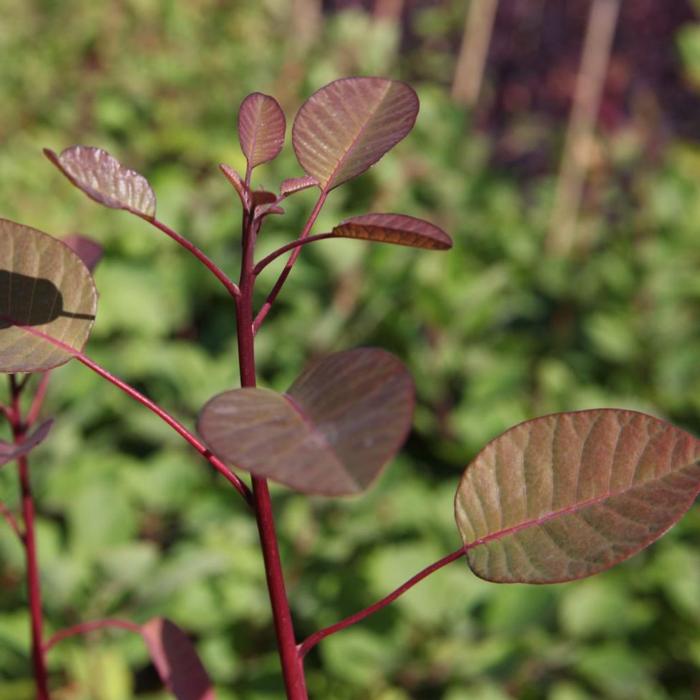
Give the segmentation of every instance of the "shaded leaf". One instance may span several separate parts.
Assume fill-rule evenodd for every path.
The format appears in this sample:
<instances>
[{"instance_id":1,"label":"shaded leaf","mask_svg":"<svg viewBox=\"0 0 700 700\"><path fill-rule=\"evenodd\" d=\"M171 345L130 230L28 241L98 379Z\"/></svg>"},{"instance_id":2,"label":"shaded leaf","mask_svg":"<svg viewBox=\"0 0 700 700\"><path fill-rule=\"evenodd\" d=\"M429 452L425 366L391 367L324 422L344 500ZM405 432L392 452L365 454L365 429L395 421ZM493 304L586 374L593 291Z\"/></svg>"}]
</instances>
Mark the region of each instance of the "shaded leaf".
<instances>
[{"instance_id":1,"label":"shaded leaf","mask_svg":"<svg viewBox=\"0 0 700 700\"><path fill-rule=\"evenodd\" d=\"M277 196L275 193L264 190L257 190L252 192L252 199L254 207L273 203L277 201Z\"/></svg>"},{"instance_id":2,"label":"shaded leaf","mask_svg":"<svg viewBox=\"0 0 700 700\"><path fill-rule=\"evenodd\" d=\"M693 503L700 488L700 442L695 437L657 418L629 410L601 409L552 415L525 422L503 433L484 448L465 471L456 494L455 509L456 520L468 552L469 565L477 575L493 581L545 583L577 579L602 571L642 550L672 526Z\"/></svg>"},{"instance_id":3,"label":"shaded leaf","mask_svg":"<svg viewBox=\"0 0 700 700\"><path fill-rule=\"evenodd\" d=\"M246 97L241 104L238 116L238 129L241 148L251 169L258 165L274 159L281 151L284 141L286 126L285 116L278 102L273 97L258 92L254 92Z\"/></svg>"},{"instance_id":4,"label":"shaded leaf","mask_svg":"<svg viewBox=\"0 0 700 700\"><path fill-rule=\"evenodd\" d=\"M239 174L231 167L225 164L220 164L219 167L221 171L229 181L233 185L237 192L244 209L248 210L250 208L251 204L250 194Z\"/></svg>"},{"instance_id":5,"label":"shaded leaf","mask_svg":"<svg viewBox=\"0 0 700 700\"><path fill-rule=\"evenodd\" d=\"M73 356L69 348L80 351L86 342L94 322L97 303L97 294L92 277L83 262L68 245L42 232L4 219L0 219L0 372L26 372L43 371L67 362ZM42 334L57 340L66 347L58 347L55 343L43 338Z\"/></svg>"},{"instance_id":6,"label":"shaded leaf","mask_svg":"<svg viewBox=\"0 0 700 700\"><path fill-rule=\"evenodd\" d=\"M35 431L25 437L24 441L18 444L0 441L0 467L7 463L27 454L42 442L46 438L49 433L53 423L53 419L49 419L41 424Z\"/></svg>"},{"instance_id":7,"label":"shaded leaf","mask_svg":"<svg viewBox=\"0 0 700 700\"><path fill-rule=\"evenodd\" d=\"M142 634L148 648L151 659L162 681L178 700L214 700L215 694L208 675L189 638L172 622L163 618L153 618L141 627Z\"/></svg>"},{"instance_id":8,"label":"shaded leaf","mask_svg":"<svg viewBox=\"0 0 700 700\"><path fill-rule=\"evenodd\" d=\"M50 149L44 149L44 153L50 161L56 165L70 181L92 199L110 208L123 209L150 219L155 218L156 208L156 197L147 180L137 172L123 166L116 159L103 149L85 146L73 146L63 150L59 156Z\"/></svg>"},{"instance_id":9,"label":"shaded leaf","mask_svg":"<svg viewBox=\"0 0 700 700\"><path fill-rule=\"evenodd\" d=\"M280 186L280 194L284 197L288 196L293 193L313 186L318 186L318 183L314 177L310 176L303 177L285 179Z\"/></svg>"},{"instance_id":10,"label":"shaded leaf","mask_svg":"<svg viewBox=\"0 0 700 700\"><path fill-rule=\"evenodd\" d=\"M96 266L102 258L104 251L103 247L91 238L78 234L70 234L62 239L78 256L83 262L90 272L93 272Z\"/></svg>"},{"instance_id":11,"label":"shaded leaf","mask_svg":"<svg viewBox=\"0 0 700 700\"><path fill-rule=\"evenodd\" d=\"M294 383L285 395L266 389L240 389L219 394L207 403L200 414L199 430L213 451L236 467L273 479L303 493L329 495L347 495L365 490L401 446L410 428L414 402L413 382L402 363L392 355L380 349L362 348L334 354L310 366Z\"/></svg>"},{"instance_id":12,"label":"shaded leaf","mask_svg":"<svg viewBox=\"0 0 700 700\"><path fill-rule=\"evenodd\" d=\"M294 149L298 160L305 172L316 179L323 190L327 191L364 172L410 132L418 115L419 104L417 96L413 89L403 82L379 78L356 77L337 80L317 91L302 105L294 121L292 136Z\"/></svg>"},{"instance_id":13,"label":"shaded leaf","mask_svg":"<svg viewBox=\"0 0 700 700\"><path fill-rule=\"evenodd\" d=\"M339 237L362 239L427 249L444 250L452 248L452 240L442 229L426 221L405 215L393 214L367 214L350 218L333 228L333 235Z\"/></svg>"}]
</instances>

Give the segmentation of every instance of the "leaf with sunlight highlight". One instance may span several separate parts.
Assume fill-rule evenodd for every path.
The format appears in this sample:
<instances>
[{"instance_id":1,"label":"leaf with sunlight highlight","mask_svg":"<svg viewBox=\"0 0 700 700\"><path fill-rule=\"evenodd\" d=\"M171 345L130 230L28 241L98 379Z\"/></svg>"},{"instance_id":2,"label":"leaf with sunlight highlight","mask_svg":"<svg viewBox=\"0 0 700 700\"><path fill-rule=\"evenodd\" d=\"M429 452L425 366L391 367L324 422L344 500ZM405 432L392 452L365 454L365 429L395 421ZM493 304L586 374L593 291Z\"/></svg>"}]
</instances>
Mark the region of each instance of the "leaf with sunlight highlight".
<instances>
[{"instance_id":1,"label":"leaf with sunlight highlight","mask_svg":"<svg viewBox=\"0 0 700 700\"><path fill-rule=\"evenodd\" d=\"M332 232L335 237L353 238L401 245L425 249L446 250L452 248L452 240L442 229L426 221L405 215L393 214L368 214L350 218L333 228Z\"/></svg>"},{"instance_id":2,"label":"leaf with sunlight highlight","mask_svg":"<svg viewBox=\"0 0 700 700\"><path fill-rule=\"evenodd\" d=\"M294 383L285 395L267 389L253 388L233 390L216 396L205 405L200 415L199 430L213 452L234 466L282 483L299 492L331 496L348 495L363 491L371 484L404 442L410 428L414 404L414 384L402 363L391 354L377 348L361 348L331 355L309 367Z\"/></svg>"},{"instance_id":3,"label":"leaf with sunlight highlight","mask_svg":"<svg viewBox=\"0 0 700 700\"><path fill-rule=\"evenodd\" d=\"M71 182L88 196L99 203L111 208L126 210L149 219L155 218L156 210L156 200L155 195L147 180L136 171L126 168L107 152L99 148L78 145L67 148L58 155L50 149L44 149L44 154Z\"/></svg>"},{"instance_id":4,"label":"leaf with sunlight highlight","mask_svg":"<svg viewBox=\"0 0 700 700\"><path fill-rule=\"evenodd\" d=\"M67 244L35 229L0 218L0 372L26 372L43 371L67 362L73 356L69 349L82 350L93 325L97 306L97 294L91 274L79 257ZM68 347L58 347L49 337Z\"/></svg>"},{"instance_id":5,"label":"leaf with sunlight highlight","mask_svg":"<svg viewBox=\"0 0 700 700\"><path fill-rule=\"evenodd\" d=\"M247 160L249 169L252 169L258 165L273 160L279 153L283 147L286 128L286 120L283 112L278 102L273 97L258 92L254 92L246 97L241 104L238 117L238 130L241 149Z\"/></svg>"},{"instance_id":6,"label":"leaf with sunlight highlight","mask_svg":"<svg viewBox=\"0 0 700 700\"><path fill-rule=\"evenodd\" d=\"M642 550L672 527L693 503L700 489L700 441L690 434L652 416L628 410L600 409L551 415L522 423L499 436L484 448L465 471L456 494L455 516L467 550L469 565L479 577L500 582L554 583L585 577L606 569Z\"/></svg>"},{"instance_id":7,"label":"leaf with sunlight highlight","mask_svg":"<svg viewBox=\"0 0 700 700\"><path fill-rule=\"evenodd\" d=\"M292 136L294 149L298 160L305 172L317 180L322 190L328 191L364 172L410 132L415 122L419 107L418 97L413 89L403 82L380 78L356 77L337 80L317 91L302 105L294 121Z\"/></svg>"},{"instance_id":8,"label":"leaf with sunlight highlight","mask_svg":"<svg viewBox=\"0 0 700 700\"><path fill-rule=\"evenodd\" d=\"M20 443L8 443L4 441L0 441L0 467L7 463L26 455L42 442L48 435L53 423L53 419L49 419L44 422L33 432L24 438L24 441Z\"/></svg>"},{"instance_id":9,"label":"leaf with sunlight highlight","mask_svg":"<svg viewBox=\"0 0 700 700\"><path fill-rule=\"evenodd\" d=\"M163 683L172 693L177 700L215 700L215 693L208 675L193 645L185 633L172 622L164 618L153 618L141 627L141 632L148 648L151 659Z\"/></svg>"}]
</instances>

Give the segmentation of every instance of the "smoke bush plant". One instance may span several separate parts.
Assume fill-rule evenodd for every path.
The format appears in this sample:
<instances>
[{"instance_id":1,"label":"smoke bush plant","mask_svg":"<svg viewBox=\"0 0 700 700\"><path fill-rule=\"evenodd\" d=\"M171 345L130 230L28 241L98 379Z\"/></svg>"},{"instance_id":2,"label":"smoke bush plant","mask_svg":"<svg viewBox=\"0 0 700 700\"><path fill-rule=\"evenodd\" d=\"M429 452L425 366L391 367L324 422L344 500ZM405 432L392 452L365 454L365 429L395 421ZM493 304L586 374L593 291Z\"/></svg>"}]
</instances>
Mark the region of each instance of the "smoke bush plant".
<instances>
[{"instance_id":1,"label":"smoke bush plant","mask_svg":"<svg viewBox=\"0 0 700 700\"><path fill-rule=\"evenodd\" d=\"M418 97L406 83L380 78L347 78L322 87L302 105L293 123L292 144L305 175L284 180L276 193L251 188L253 168L275 158L283 147L287 121L275 98L255 92L242 101L238 117L239 140L248 165L243 177L226 165L219 166L239 196L242 207L240 278L235 282L191 242L156 218L156 198L147 180L99 148L76 146L46 155L69 180L91 198L108 207L127 210L161 230L188 251L218 279L235 305L241 387L214 396L200 411L198 437L166 411L82 353L96 314L97 295L91 272L102 254L99 245L79 235L60 241L34 229L0 219L0 370L9 374L9 402L1 408L15 439L0 445L0 466L16 460L21 494L21 514L0 503L0 510L25 550L34 675L39 700L50 698L45 658L52 647L66 637L105 627L119 627L141 634L163 682L179 700L202 700L215 697L207 674L185 634L171 621L157 617L142 624L114 619L87 621L44 638L39 570L28 454L48 436L52 421L38 422L51 370L74 358L159 416L207 460L242 497L257 521L287 698L307 699L303 658L320 641L384 607L428 575L464 556L475 575L496 582L553 583L587 577L610 567L641 550L668 530L694 502L700 488L700 440L657 418L629 410L604 409L555 414L526 421L489 442L466 469L455 493L455 518L464 545L428 566L380 601L299 641L296 636L284 583L267 480L272 479L300 493L337 497L366 491L400 447L410 428L415 396L410 375L398 359L379 348L361 348L335 353L306 368L284 395L256 386L254 340L305 245L324 239L341 237L445 251L451 247L450 237L434 224L401 214L371 213L343 220L328 233L310 234L330 191L367 170L410 132L418 113ZM318 199L298 237L259 261L255 257L256 240L268 216L283 214L283 200L306 188L319 188ZM285 253L288 259L260 310L253 310L253 289L260 271ZM28 387L37 385L31 402L20 402ZM251 473L251 487L233 468ZM32 373L42 373L39 382L28 383Z\"/></svg>"}]
</instances>

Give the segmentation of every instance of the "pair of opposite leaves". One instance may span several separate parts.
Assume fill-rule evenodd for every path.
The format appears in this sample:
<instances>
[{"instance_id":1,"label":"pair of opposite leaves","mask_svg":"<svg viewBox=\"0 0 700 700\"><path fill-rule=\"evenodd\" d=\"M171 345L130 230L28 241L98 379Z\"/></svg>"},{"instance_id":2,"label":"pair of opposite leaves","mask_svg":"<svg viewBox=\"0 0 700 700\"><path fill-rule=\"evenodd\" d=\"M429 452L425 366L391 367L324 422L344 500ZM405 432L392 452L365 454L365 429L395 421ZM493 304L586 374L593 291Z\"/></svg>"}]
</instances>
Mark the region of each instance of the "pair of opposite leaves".
<instances>
[{"instance_id":1,"label":"pair of opposite leaves","mask_svg":"<svg viewBox=\"0 0 700 700\"><path fill-rule=\"evenodd\" d=\"M700 489L699 442L695 437L651 416L623 410L596 410L547 416L516 426L491 442L465 471L456 496L456 517L472 569L490 580L544 582L568 580L596 573L635 553L665 532L691 505ZM380 350L362 349L336 354L309 368L284 396L262 389L242 389L220 395L204 406L199 428L215 452L235 466L281 481L305 493L350 494L365 489L400 446L410 425L413 388L408 374L396 358ZM0 220L0 267L9 273L7 298L0 293L0 371L38 371L67 361L86 342L97 302L93 284L79 259L66 253L67 247L34 230ZM414 92L405 84L374 78L354 78L334 82L314 94L300 109L293 130L293 146L308 177L325 192L367 169L411 130L418 109ZM98 202L151 219L155 218L155 197L145 178L125 168L102 150L76 146L60 154L46 153L73 183ZM443 250L452 244L445 233L425 222L400 215L373 214L352 218L334 229L332 234ZM242 147L251 168L276 156L284 138L284 117L273 99L256 93L245 100L239 121ZM34 276L47 298L14 299L11 290L20 278ZM309 185L302 178L284 183L281 195Z\"/></svg>"}]
</instances>

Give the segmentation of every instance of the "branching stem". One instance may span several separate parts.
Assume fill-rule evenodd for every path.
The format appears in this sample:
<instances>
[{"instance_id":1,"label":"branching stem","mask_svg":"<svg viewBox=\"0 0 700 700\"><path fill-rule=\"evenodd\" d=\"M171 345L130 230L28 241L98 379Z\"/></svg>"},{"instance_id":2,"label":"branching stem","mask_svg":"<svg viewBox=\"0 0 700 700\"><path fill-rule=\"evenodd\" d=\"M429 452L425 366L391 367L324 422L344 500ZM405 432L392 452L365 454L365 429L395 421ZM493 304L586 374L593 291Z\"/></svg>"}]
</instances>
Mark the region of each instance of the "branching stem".
<instances>
[{"instance_id":1,"label":"branching stem","mask_svg":"<svg viewBox=\"0 0 700 700\"><path fill-rule=\"evenodd\" d=\"M254 274L257 276L268 265L280 256L291 250L316 241L334 237L333 233L329 232L306 237L303 239L298 239L287 244L277 249L261 260L256 265L254 269Z\"/></svg>"},{"instance_id":2,"label":"branching stem","mask_svg":"<svg viewBox=\"0 0 700 700\"><path fill-rule=\"evenodd\" d=\"M391 593L372 605L340 621L316 632L311 635L298 646L299 655L303 658L315 645L323 639L356 623L387 606L425 578L441 568L465 555L466 551L465 546L460 548L427 567L415 575Z\"/></svg>"},{"instance_id":3,"label":"branching stem","mask_svg":"<svg viewBox=\"0 0 700 700\"><path fill-rule=\"evenodd\" d=\"M269 312L292 269L301 250L298 247L294 249L262 307L255 318L253 325L253 334L257 333L262 323ZM326 191L322 191L298 239L300 241L307 238L326 200L328 194Z\"/></svg>"},{"instance_id":4,"label":"branching stem","mask_svg":"<svg viewBox=\"0 0 700 700\"><path fill-rule=\"evenodd\" d=\"M157 228L174 240L196 258L220 281L230 295L236 300L240 295L240 291L237 285L202 251L190 241L157 219L144 216L140 217Z\"/></svg>"},{"instance_id":5,"label":"branching stem","mask_svg":"<svg viewBox=\"0 0 700 700\"><path fill-rule=\"evenodd\" d=\"M106 628L118 628L141 634L141 627L135 623L125 620L110 618L97 620L82 623L60 630L47 640L43 647L44 654L46 653L57 644L63 640L72 636L87 634L93 631Z\"/></svg>"}]
</instances>

